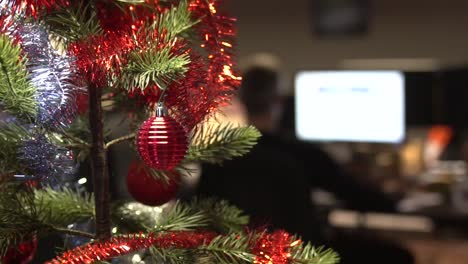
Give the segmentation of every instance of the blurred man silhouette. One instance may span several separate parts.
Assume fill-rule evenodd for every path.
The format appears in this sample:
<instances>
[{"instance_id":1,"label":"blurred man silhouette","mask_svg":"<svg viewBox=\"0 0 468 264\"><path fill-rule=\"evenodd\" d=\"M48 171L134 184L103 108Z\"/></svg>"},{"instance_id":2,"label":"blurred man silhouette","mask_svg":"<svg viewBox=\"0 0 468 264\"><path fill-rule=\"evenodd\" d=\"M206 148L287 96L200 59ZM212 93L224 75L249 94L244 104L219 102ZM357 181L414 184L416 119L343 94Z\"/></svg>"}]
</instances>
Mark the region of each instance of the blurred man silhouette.
<instances>
[{"instance_id":1,"label":"blurred man silhouette","mask_svg":"<svg viewBox=\"0 0 468 264\"><path fill-rule=\"evenodd\" d=\"M283 228L317 244L325 243L334 248L342 255L342 263L397 263L401 264L412 263L412 257L406 252L390 244L370 242L343 237L336 240L327 236L324 232L327 228L325 219L319 217L310 200L310 189L317 187L327 190L346 201L349 208L365 211L392 211L395 204L383 195L363 185L355 183L352 178L344 174L338 165L324 152L313 145L295 141L285 141L278 136L278 125L282 110L282 101L278 91L278 75L275 71L257 66L245 72L239 98L246 108L249 122L260 130L263 136L251 152L243 157L227 162L222 166L203 165L197 194L204 196L214 196L228 200L246 211L257 225L268 224L274 228Z\"/></svg>"}]
</instances>

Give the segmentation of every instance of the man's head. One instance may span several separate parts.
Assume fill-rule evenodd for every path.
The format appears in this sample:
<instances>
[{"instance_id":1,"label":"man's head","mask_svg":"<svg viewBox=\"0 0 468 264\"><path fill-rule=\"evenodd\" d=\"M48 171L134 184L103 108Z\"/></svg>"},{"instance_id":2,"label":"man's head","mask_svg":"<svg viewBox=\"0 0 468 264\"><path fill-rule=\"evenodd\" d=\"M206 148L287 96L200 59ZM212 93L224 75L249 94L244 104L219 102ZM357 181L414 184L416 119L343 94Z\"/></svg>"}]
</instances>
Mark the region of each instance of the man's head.
<instances>
[{"instance_id":1,"label":"man's head","mask_svg":"<svg viewBox=\"0 0 468 264\"><path fill-rule=\"evenodd\" d=\"M279 81L278 74L274 71L267 68L259 67L255 67L246 71L244 75L240 92L240 98L242 102L246 107L250 123L256 126L261 130L265 131L269 131L273 129L277 120L278 100L279 99L278 92L278 85Z\"/></svg>"}]
</instances>

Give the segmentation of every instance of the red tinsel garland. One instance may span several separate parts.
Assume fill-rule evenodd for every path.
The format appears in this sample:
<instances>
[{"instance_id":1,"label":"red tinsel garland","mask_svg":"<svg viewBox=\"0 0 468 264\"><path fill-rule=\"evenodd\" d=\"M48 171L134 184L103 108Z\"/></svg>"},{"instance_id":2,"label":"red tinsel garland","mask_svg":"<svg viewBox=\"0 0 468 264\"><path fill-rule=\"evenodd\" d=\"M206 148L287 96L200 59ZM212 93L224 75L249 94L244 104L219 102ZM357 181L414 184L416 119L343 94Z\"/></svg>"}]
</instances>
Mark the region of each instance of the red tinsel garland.
<instances>
[{"instance_id":1,"label":"red tinsel garland","mask_svg":"<svg viewBox=\"0 0 468 264\"><path fill-rule=\"evenodd\" d=\"M82 76L86 77L89 83L99 87L108 84L108 78L113 74L120 72L122 65L126 60L125 53L132 49L134 45L131 36L124 32L114 32L111 34L92 36L69 45L69 50L77 59L76 63L79 71Z\"/></svg>"},{"instance_id":2,"label":"red tinsel garland","mask_svg":"<svg viewBox=\"0 0 468 264\"><path fill-rule=\"evenodd\" d=\"M201 46L205 51L208 66L202 76L207 76L197 85L192 85L192 88L186 90L188 95L200 96L204 100L193 100L191 106L185 106L190 109L187 112L193 116L193 121L186 125L191 128L198 123L221 104L228 102L240 84L241 79L234 71L234 63L232 57L234 42L234 38L236 34L234 27L235 19L219 13L217 9L219 1L215 0L191 0L189 8L194 18L201 20L195 27L203 42Z\"/></svg>"},{"instance_id":3,"label":"red tinsel garland","mask_svg":"<svg viewBox=\"0 0 468 264\"><path fill-rule=\"evenodd\" d=\"M9 6L8 2L4 5L0 7L0 34L14 34L13 39L16 43L18 41L18 37L15 34L18 26L15 20L15 16L21 11L21 7L11 4Z\"/></svg>"},{"instance_id":4,"label":"red tinsel garland","mask_svg":"<svg viewBox=\"0 0 468 264\"><path fill-rule=\"evenodd\" d=\"M48 13L60 7L65 7L69 5L70 5L70 0L10 0L15 4L13 5L18 6L24 8L25 13L27 16L38 17L38 16L41 11L46 11L44 12Z\"/></svg>"},{"instance_id":5,"label":"red tinsel garland","mask_svg":"<svg viewBox=\"0 0 468 264\"><path fill-rule=\"evenodd\" d=\"M137 30L147 23L151 23L157 19L155 11L159 13L163 12L168 9L163 7L159 4L159 0L146 0L144 5L140 4L139 5L125 4L118 6L116 0L101 0L96 3L97 13L101 26L103 29L112 31L126 29Z\"/></svg>"},{"instance_id":6,"label":"red tinsel garland","mask_svg":"<svg viewBox=\"0 0 468 264\"><path fill-rule=\"evenodd\" d=\"M145 22L157 19L155 13L148 13L148 8L143 10L141 6L129 5L125 12L102 2L97 12L104 14L101 23L107 30L104 36L93 36L89 38L72 44L69 49L77 59L78 68L88 79L90 83L99 86L105 85L110 76L118 76L122 66L126 63L128 53L134 51L144 52L150 49L157 49L167 45L172 45L172 51L175 56L187 52L191 61L183 79L172 82L168 88L166 96L166 104L172 111L174 117L188 132L221 104L228 102L242 79L233 72L232 50L235 33L233 24L236 20L220 14L216 11L217 1L209 1L191 0L189 10L194 18L201 21L194 27L202 39L201 47L205 52L204 56L197 54L195 50L185 48L186 44L180 39L175 43L165 43L164 32L151 31L145 30L143 26ZM152 106L158 102L162 91L157 85L152 84L148 87L137 87L129 92L129 96L138 98L147 105ZM158 5L157 1L153 0L147 3L159 12L165 12L168 8ZM116 16L115 12L121 12L121 16ZM107 16L110 20L104 19Z\"/></svg>"},{"instance_id":7,"label":"red tinsel garland","mask_svg":"<svg viewBox=\"0 0 468 264\"><path fill-rule=\"evenodd\" d=\"M199 35L202 40L201 47L205 54L205 58L191 50L191 62L184 78L176 82L169 86L167 94L166 103L169 108L173 109L173 117L189 131L209 114L215 110L219 105L228 102L238 86L240 85L241 78L234 73L234 63L232 59L232 52L235 34L234 25L235 19L229 17L218 13L217 8L219 1L213 0L208 1L202 0L192 0L189 6L189 10L194 18L201 21L195 26L195 30ZM153 104L158 101L160 93L158 87L145 91L142 95L148 104Z\"/></svg>"},{"instance_id":8,"label":"red tinsel garland","mask_svg":"<svg viewBox=\"0 0 468 264\"><path fill-rule=\"evenodd\" d=\"M101 261L120 256L136 251L148 248L152 246L159 248L172 248L189 249L196 248L202 245L210 243L216 236L216 234L212 232L206 232L178 231L172 232L144 235L141 234L127 235L119 237L114 237L107 241L94 243L68 251L45 264L68 264L91 263L95 261Z\"/></svg>"},{"instance_id":9,"label":"red tinsel garland","mask_svg":"<svg viewBox=\"0 0 468 264\"><path fill-rule=\"evenodd\" d=\"M267 233L262 234L258 240L255 243L253 247L252 252L256 257L253 263L260 264L288 264L291 256L290 250L302 242L299 240L291 241L292 237L289 233L279 230L271 234Z\"/></svg>"},{"instance_id":10,"label":"red tinsel garland","mask_svg":"<svg viewBox=\"0 0 468 264\"><path fill-rule=\"evenodd\" d=\"M227 103L240 83L241 78L236 75L232 58L232 51L235 34L234 25L235 19L219 13L217 9L219 1L215 0L190 0L189 5L189 10L194 18L201 21L195 25L195 30L202 39L201 47L204 55L197 55L196 51L186 49L186 44L180 40L176 43L172 43L174 55L188 52L191 60L188 71L184 79L173 82L170 86L166 96L167 107L173 109L174 116L184 127L188 132L221 104ZM128 54L133 51L144 52L148 45L156 49L169 43L160 43L156 45L147 42L149 35L159 36L154 38L152 42L164 40L161 36L164 32L143 30L146 24L158 19L160 13L166 12L174 3L160 2L156 0L146 0L144 5L138 5L124 4L124 9L118 8L116 3L111 0L101 0L96 2L96 7L100 21L105 33L97 36L89 36L70 45L68 50L76 59L77 66L81 75L86 77L89 84L98 87L108 86L110 79L119 77L119 73L128 59ZM26 15L36 17L40 15L42 11L46 13L58 8L70 5L71 0L10 0L13 6L25 11ZM132 91L130 96L138 95L148 105L154 105L159 99L161 92L160 87L152 85L145 87L144 92L138 91Z\"/></svg>"},{"instance_id":11,"label":"red tinsel garland","mask_svg":"<svg viewBox=\"0 0 468 264\"><path fill-rule=\"evenodd\" d=\"M70 250L45 264L70 264L91 263L95 261L103 261L112 258L128 254L135 251L146 249L153 246L157 248L166 249L174 248L181 249L194 249L210 243L218 234L208 231L201 232L189 231L176 231L146 235L140 234L126 235L112 238L107 241L93 243ZM252 247L251 253L255 255L254 263L261 264L288 264L291 259L290 249L297 246L302 242L299 240L292 241L292 236L288 233L284 231L276 231L272 234L264 233L251 243Z\"/></svg>"}]
</instances>

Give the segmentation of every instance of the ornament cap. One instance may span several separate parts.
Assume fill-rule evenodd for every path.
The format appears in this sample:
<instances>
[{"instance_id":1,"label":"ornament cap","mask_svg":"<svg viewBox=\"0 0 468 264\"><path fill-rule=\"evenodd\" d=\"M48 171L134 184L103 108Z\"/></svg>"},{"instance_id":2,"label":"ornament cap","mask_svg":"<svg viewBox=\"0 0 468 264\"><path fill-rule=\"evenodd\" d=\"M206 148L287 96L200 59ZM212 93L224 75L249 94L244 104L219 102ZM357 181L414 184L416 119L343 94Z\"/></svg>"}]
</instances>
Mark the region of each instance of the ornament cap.
<instances>
[{"instance_id":1,"label":"ornament cap","mask_svg":"<svg viewBox=\"0 0 468 264\"><path fill-rule=\"evenodd\" d=\"M167 111L168 113L166 106L164 104L160 103L158 103L158 105L156 109L156 117L162 117L167 116Z\"/></svg>"}]
</instances>

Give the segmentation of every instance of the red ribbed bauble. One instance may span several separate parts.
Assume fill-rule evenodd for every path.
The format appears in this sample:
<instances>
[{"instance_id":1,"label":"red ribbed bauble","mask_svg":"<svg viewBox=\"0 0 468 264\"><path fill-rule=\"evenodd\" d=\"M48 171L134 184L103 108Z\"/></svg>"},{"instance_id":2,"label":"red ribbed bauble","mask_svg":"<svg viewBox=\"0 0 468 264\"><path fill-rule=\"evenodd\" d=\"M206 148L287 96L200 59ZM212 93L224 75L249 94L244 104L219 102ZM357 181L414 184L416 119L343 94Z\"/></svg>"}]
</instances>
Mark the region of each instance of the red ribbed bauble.
<instances>
[{"instance_id":1,"label":"red ribbed bauble","mask_svg":"<svg viewBox=\"0 0 468 264\"><path fill-rule=\"evenodd\" d=\"M176 196L180 185L180 175L176 174L167 182L156 179L147 172L143 163L141 163L133 160L130 166L127 177L127 187L129 192L135 200L143 204L151 206L158 206L168 202Z\"/></svg>"},{"instance_id":2,"label":"red ribbed bauble","mask_svg":"<svg viewBox=\"0 0 468 264\"><path fill-rule=\"evenodd\" d=\"M150 167L161 170L170 170L177 166L184 157L188 147L187 136L185 131L179 123L169 116L156 116L150 118L143 123L139 130L137 138L137 149L143 161Z\"/></svg>"},{"instance_id":3,"label":"red ribbed bauble","mask_svg":"<svg viewBox=\"0 0 468 264\"><path fill-rule=\"evenodd\" d=\"M36 253L37 247L37 238L34 236L30 241L26 241L21 243L17 247L8 249L4 257L0 259L0 263L7 264L25 264L30 263L33 259Z\"/></svg>"}]
</instances>

